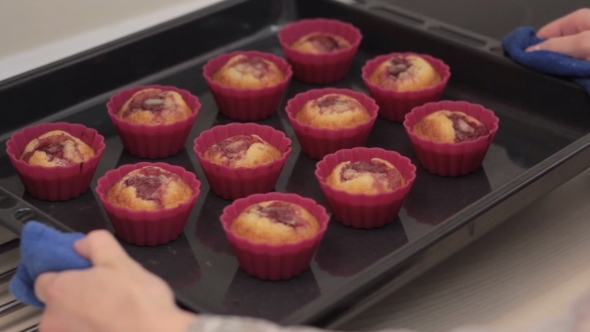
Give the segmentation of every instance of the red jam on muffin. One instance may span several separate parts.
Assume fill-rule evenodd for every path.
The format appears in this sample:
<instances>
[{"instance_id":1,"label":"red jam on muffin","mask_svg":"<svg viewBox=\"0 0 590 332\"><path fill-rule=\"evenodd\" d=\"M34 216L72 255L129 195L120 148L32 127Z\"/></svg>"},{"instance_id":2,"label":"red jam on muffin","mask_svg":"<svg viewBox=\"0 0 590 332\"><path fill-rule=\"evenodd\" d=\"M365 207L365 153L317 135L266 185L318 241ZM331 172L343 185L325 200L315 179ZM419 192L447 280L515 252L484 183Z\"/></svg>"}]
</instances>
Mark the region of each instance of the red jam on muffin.
<instances>
[{"instance_id":1,"label":"red jam on muffin","mask_svg":"<svg viewBox=\"0 0 590 332\"><path fill-rule=\"evenodd\" d=\"M249 240L256 243L264 243L274 245L298 242L316 235L320 228L319 221L309 211L297 204L278 200L272 200L251 205L239 214L233 221L230 228L238 236Z\"/></svg>"},{"instance_id":2,"label":"red jam on muffin","mask_svg":"<svg viewBox=\"0 0 590 332\"><path fill-rule=\"evenodd\" d=\"M434 86L438 84L442 81L441 75L437 71L432 65L421 57L416 55L396 55L380 64L368 78L374 84L384 89L402 92L407 91L415 91L420 90Z\"/></svg>"},{"instance_id":3,"label":"red jam on muffin","mask_svg":"<svg viewBox=\"0 0 590 332\"><path fill-rule=\"evenodd\" d=\"M430 140L439 143L458 143L466 141L472 141L482 136L490 135L487 127L475 118L464 113L457 111L441 110L428 115L423 118L412 127L412 132L424 139Z\"/></svg>"},{"instance_id":4,"label":"red jam on muffin","mask_svg":"<svg viewBox=\"0 0 590 332\"><path fill-rule=\"evenodd\" d=\"M227 138L213 145L206 150L204 154L205 158L216 164L232 167L254 167L270 163L281 158L282 154L278 149L267 142L257 135L254 134L250 135L238 135Z\"/></svg>"},{"instance_id":5,"label":"red jam on muffin","mask_svg":"<svg viewBox=\"0 0 590 332\"><path fill-rule=\"evenodd\" d=\"M348 161L340 163L335 167L326 179L326 183L336 189L343 190L353 194L379 194L393 191L406 184L406 180L396 167L387 161L379 158L372 158L369 162L365 161L355 161L357 162Z\"/></svg>"},{"instance_id":6,"label":"red jam on muffin","mask_svg":"<svg viewBox=\"0 0 590 332\"><path fill-rule=\"evenodd\" d=\"M366 123L370 120L370 114L357 99L343 94L328 94L316 99L309 100L296 115L296 119L302 123L316 128L335 129L354 127Z\"/></svg>"},{"instance_id":7,"label":"red jam on muffin","mask_svg":"<svg viewBox=\"0 0 590 332\"><path fill-rule=\"evenodd\" d=\"M278 84L284 80L284 74L275 63L258 56L248 56L243 54L239 54L231 58L218 70L212 76L213 81L227 87L231 87L239 89L256 89L273 86Z\"/></svg>"},{"instance_id":8,"label":"red jam on muffin","mask_svg":"<svg viewBox=\"0 0 590 332\"><path fill-rule=\"evenodd\" d=\"M192 113L190 108L186 103L180 94L174 91L166 91L154 88L148 88L137 92L117 111L117 116L122 119L135 124L154 125L167 124L179 121L188 118Z\"/></svg>"},{"instance_id":9,"label":"red jam on muffin","mask_svg":"<svg viewBox=\"0 0 590 332\"><path fill-rule=\"evenodd\" d=\"M95 156L95 151L88 145L79 139L64 131L58 130L54 130L39 136L28 143L20 157L20 159L31 165L37 165L49 167L58 166L66 166L86 161Z\"/></svg>"},{"instance_id":10,"label":"red jam on muffin","mask_svg":"<svg viewBox=\"0 0 590 332\"><path fill-rule=\"evenodd\" d=\"M334 34L322 32L313 32L303 36L294 42L290 47L304 53L317 54L323 54L336 52L351 46L350 42L344 38Z\"/></svg>"},{"instance_id":11,"label":"red jam on muffin","mask_svg":"<svg viewBox=\"0 0 590 332\"><path fill-rule=\"evenodd\" d=\"M190 200L194 190L179 176L173 173L156 166L146 166L132 171L123 177L108 190L106 198L108 200L116 206L136 210L153 211L175 207Z\"/></svg>"}]
</instances>

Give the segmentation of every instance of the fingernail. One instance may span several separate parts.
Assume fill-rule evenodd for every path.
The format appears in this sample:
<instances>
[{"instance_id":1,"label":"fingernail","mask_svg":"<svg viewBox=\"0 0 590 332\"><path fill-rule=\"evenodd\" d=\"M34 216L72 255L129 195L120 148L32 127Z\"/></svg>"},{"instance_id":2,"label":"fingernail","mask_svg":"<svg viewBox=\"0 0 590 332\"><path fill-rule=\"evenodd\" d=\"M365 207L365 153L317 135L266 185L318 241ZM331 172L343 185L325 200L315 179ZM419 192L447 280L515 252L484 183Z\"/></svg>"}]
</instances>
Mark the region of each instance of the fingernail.
<instances>
[{"instance_id":1,"label":"fingernail","mask_svg":"<svg viewBox=\"0 0 590 332\"><path fill-rule=\"evenodd\" d=\"M535 45L531 46L524 50L527 52L529 52L541 50L540 46L538 45Z\"/></svg>"}]
</instances>

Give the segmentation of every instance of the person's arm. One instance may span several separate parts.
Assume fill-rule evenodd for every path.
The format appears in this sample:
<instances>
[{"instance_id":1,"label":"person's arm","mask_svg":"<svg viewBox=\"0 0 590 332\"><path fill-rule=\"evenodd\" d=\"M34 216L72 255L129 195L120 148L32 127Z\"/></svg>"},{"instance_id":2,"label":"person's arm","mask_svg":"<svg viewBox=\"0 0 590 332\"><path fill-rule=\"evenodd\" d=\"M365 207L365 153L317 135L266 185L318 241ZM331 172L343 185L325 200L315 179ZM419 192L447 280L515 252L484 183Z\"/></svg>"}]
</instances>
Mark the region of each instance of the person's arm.
<instances>
[{"instance_id":1,"label":"person's arm","mask_svg":"<svg viewBox=\"0 0 590 332\"><path fill-rule=\"evenodd\" d=\"M578 59L590 61L590 8L583 8L569 14L549 23L537 31L537 37L547 40L538 44L529 47L526 51L534 51L543 50L556 52L568 55Z\"/></svg>"}]
</instances>

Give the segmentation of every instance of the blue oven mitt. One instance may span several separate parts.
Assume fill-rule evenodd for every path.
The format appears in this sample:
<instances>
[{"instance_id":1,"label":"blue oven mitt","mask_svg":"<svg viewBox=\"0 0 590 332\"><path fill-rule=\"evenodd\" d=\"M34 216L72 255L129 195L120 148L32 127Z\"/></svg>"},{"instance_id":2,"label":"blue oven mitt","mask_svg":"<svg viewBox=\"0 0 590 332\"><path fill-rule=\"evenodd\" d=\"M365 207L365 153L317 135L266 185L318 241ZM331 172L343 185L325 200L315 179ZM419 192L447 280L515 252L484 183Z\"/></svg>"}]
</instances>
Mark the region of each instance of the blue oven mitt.
<instances>
[{"instance_id":1,"label":"blue oven mitt","mask_svg":"<svg viewBox=\"0 0 590 332\"><path fill-rule=\"evenodd\" d=\"M590 94L590 62L576 59L572 57L555 52L542 50L530 52L524 52L527 47L540 43L544 39L537 38L535 30L531 27L522 27L515 30L502 39L502 44L505 51L513 60L522 65L543 73L559 76L569 79L581 86Z\"/></svg>"},{"instance_id":2,"label":"blue oven mitt","mask_svg":"<svg viewBox=\"0 0 590 332\"><path fill-rule=\"evenodd\" d=\"M10 282L9 289L16 299L26 304L38 307L44 307L44 305L36 296L34 290L34 283L38 275L44 272L52 271L57 272L72 269L83 269L91 267L90 261L80 256L74 251L73 246L75 241L86 236L81 233L63 233L38 222L31 221L25 224L21 237L21 260L15 274Z\"/></svg>"}]
</instances>

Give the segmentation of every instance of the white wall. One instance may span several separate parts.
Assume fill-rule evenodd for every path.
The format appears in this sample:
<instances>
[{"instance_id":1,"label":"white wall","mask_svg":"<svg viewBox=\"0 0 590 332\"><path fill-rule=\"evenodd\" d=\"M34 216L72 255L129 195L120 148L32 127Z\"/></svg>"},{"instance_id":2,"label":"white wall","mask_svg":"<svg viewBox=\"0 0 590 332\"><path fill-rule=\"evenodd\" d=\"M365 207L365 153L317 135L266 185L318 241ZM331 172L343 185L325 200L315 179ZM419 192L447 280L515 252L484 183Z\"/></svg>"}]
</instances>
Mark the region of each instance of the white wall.
<instances>
[{"instance_id":1,"label":"white wall","mask_svg":"<svg viewBox=\"0 0 590 332\"><path fill-rule=\"evenodd\" d=\"M0 80L40 66L154 25L214 3L221 0L0 0Z\"/></svg>"}]
</instances>

